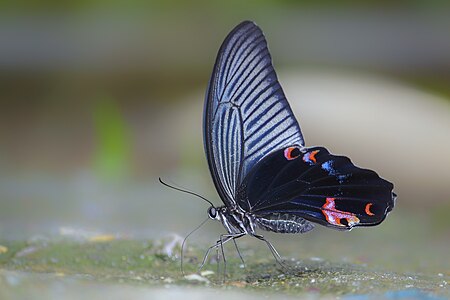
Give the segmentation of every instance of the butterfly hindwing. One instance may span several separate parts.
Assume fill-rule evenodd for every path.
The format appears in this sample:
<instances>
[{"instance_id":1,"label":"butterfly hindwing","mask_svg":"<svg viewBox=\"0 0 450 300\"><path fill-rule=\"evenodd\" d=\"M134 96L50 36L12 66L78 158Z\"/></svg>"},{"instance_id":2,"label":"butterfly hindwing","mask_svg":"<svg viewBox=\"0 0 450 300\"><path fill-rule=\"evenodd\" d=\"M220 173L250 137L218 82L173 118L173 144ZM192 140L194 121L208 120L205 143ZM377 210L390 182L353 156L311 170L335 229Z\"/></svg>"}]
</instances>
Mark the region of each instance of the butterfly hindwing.
<instances>
[{"instance_id":1,"label":"butterfly hindwing","mask_svg":"<svg viewBox=\"0 0 450 300\"><path fill-rule=\"evenodd\" d=\"M237 190L248 173L263 157L276 150L294 144L304 145L304 141L298 124L285 97L274 70L265 38L260 28L252 22L247 21L238 25L227 37L220 48L206 94L204 114L204 142L206 155L213 180L220 196L227 206L235 206Z\"/></svg>"},{"instance_id":2,"label":"butterfly hindwing","mask_svg":"<svg viewBox=\"0 0 450 300\"><path fill-rule=\"evenodd\" d=\"M244 180L238 194L238 204L246 210L258 216L263 216L275 213L281 213L293 215L331 227L338 229L350 229L355 226L367 226L376 225L383 221L387 214L394 207L395 194L392 193L393 185L389 182L381 178L373 171L359 168L352 163L347 157L331 155L324 147L302 148L297 145L273 152L256 165Z\"/></svg>"}]
</instances>

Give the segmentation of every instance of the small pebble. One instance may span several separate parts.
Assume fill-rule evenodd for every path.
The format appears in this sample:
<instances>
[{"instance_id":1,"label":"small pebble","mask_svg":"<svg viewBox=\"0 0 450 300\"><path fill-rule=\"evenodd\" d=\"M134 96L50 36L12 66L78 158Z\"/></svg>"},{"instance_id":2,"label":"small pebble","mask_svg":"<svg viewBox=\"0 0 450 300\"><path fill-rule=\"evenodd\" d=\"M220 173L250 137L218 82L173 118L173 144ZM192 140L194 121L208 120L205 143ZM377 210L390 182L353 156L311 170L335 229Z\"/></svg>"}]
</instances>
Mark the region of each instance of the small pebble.
<instances>
[{"instance_id":1,"label":"small pebble","mask_svg":"<svg viewBox=\"0 0 450 300\"><path fill-rule=\"evenodd\" d=\"M242 288L246 286L247 284L247 283L240 281L236 281L234 282L230 282L229 285L234 286L240 288Z\"/></svg>"},{"instance_id":2,"label":"small pebble","mask_svg":"<svg viewBox=\"0 0 450 300\"><path fill-rule=\"evenodd\" d=\"M0 245L0 254L2 254L8 252L8 248L4 246Z\"/></svg>"},{"instance_id":3,"label":"small pebble","mask_svg":"<svg viewBox=\"0 0 450 300\"><path fill-rule=\"evenodd\" d=\"M163 254L167 255L169 257L173 257L176 247L181 247L181 246L183 242L183 237L180 236L176 234L172 234L171 236L172 240L164 244L163 249Z\"/></svg>"},{"instance_id":4,"label":"small pebble","mask_svg":"<svg viewBox=\"0 0 450 300\"><path fill-rule=\"evenodd\" d=\"M111 241L116 239L114 235L108 234L103 234L99 235L96 235L89 238L89 241L92 242L106 242Z\"/></svg>"},{"instance_id":5,"label":"small pebble","mask_svg":"<svg viewBox=\"0 0 450 300\"><path fill-rule=\"evenodd\" d=\"M207 283L209 283L209 281L208 279L197 274L190 274L183 277L186 279L186 280L202 282Z\"/></svg>"},{"instance_id":6,"label":"small pebble","mask_svg":"<svg viewBox=\"0 0 450 300\"><path fill-rule=\"evenodd\" d=\"M34 246L30 246L21 250L15 254L15 257L23 257L33 253L39 250L39 248Z\"/></svg>"},{"instance_id":7,"label":"small pebble","mask_svg":"<svg viewBox=\"0 0 450 300\"><path fill-rule=\"evenodd\" d=\"M165 283L166 283L170 284L174 282L175 281L171 278L169 277L167 278L166 278L162 281Z\"/></svg>"},{"instance_id":8,"label":"small pebble","mask_svg":"<svg viewBox=\"0 0 450 300\"><path fill-rule=\"evenodd\" d=\"M203 271L199 274L202 276L206 276L213 275L214 273L214 272L210 270L206 270L204 271Z\"/></svg>"}]
</instances>

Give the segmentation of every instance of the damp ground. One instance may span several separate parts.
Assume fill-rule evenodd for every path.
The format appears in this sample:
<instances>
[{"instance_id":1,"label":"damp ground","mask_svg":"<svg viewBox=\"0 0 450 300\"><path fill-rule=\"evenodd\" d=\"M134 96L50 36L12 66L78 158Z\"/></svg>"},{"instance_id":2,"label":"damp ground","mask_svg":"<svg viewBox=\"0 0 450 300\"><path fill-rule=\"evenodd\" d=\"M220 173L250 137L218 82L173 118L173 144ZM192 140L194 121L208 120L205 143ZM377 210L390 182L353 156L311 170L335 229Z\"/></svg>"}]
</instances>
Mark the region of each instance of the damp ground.
<instances>
[{"instance_id":1,"label":"damp ground","mask_svg":"<svg viewBox=\"0 0 450 300\"><path fill-rule=\"evenodd\" d=\"M324 234L310 248L303 246L296 249L288 242L282 241L290 236L275 237L275 242L284 257L285 266L279 265L264 245L249 238L239 241L239 248L246 265L240 261L233 244L225 246L227 260L226 271L220 256L218 264L216 251L212 251L204 267L199 272L198 267L208 246L202 242L187 244L183 258L184 274L180 271L180 250L182 238L176 234L156 239L141 239L113 234L98 234L63 228L58 234L38 235L26 240L0 240L0 299L18 299L31 298L52 299L61 298L70 299L79 297L118 299L125 297L139 298L156 297L183 297L187 299L209 298L228 299L250 299L263 297L287 298L291 297L359 299L384 298L389 299L445 299L449 297L450 265L446 252L448 241L436 241L432 244L417 244L413 240L403 239L400 247L393 245L388 236L385 241L377 239L370 248L357 248L345 244L346 237L339 237L339 231L333 235ZM371 243L364 236L364 232L355 232L360 243ZM403 225L396 222L395 227L401 230ZM360 249L371 249L357 255ZM303 253L298 253L297 249L302 249Z\"/></svg>"}]
</instances>

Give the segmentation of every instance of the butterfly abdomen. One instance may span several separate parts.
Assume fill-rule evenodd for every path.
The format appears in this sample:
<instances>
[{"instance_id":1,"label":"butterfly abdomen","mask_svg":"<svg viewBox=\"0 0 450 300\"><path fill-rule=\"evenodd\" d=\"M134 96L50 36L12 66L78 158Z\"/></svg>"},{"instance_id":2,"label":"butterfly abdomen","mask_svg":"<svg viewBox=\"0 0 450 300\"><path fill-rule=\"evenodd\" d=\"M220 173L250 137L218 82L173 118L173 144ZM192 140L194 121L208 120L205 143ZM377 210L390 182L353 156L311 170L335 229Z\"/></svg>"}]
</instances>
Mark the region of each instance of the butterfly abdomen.
<instances>
[{"instance_id":1,"label":"butterfly abdomen","mask_svg":"<svg viewBox=\"0 0 450 300\"><path fill-rule=\"evenodd\" d=\"M308 221L300 217L290 214L272 213L274 214L269 214L262 217L257 217L256 221L259 227L260 228L267 231L272 231L278 233L290 233L295 234L300 233L304 233L313 229L314 225Z\"/></svg>"}]
</instances>

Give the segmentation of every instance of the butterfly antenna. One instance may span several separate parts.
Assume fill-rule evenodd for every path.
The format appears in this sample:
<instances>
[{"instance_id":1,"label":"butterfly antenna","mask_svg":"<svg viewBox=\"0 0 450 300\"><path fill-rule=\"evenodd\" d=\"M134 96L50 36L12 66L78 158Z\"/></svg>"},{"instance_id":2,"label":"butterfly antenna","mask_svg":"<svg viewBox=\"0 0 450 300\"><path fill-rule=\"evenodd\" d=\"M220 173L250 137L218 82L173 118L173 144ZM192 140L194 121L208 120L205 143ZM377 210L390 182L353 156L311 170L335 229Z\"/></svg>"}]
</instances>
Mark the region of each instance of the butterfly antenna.
<instances>
[{"instance_id":1,"label":"butterfly antenna","mask_svg":"<svg viewBox=\"0 0 450 300\"><path fill-rule=\"evenodd\" d=\"M213 203L204 197L191 191L184 189L176 187L165 182L159 177L159 182L165 186L179 191L182 192L199 197L200 198L207 202L213 207L215 207Z\"/></svg>"},{"instance_id":2,"label":"butterfly antenna","mask_svg":"<svg viewBox=\"0 0 450 300\"><path fill-rule=\"evenodd\" d=\"M208 217L199 225L188 234L184 239L181 246L181 252L180 256L181 260L181 271L183 276L185 276L184 268L183 265L184 247L186 242L189 237L190 236L202 226L209 220L209 217Z\"/></svg>"}]
</instances>

